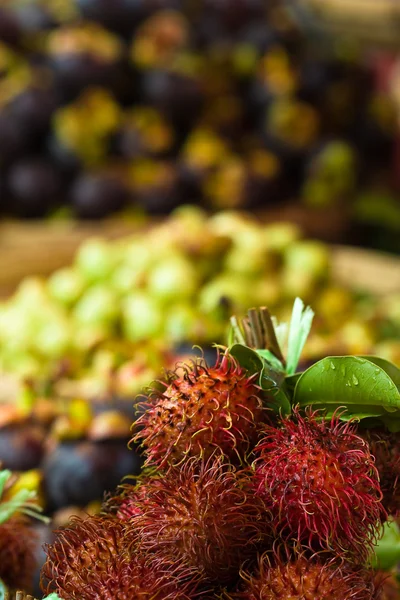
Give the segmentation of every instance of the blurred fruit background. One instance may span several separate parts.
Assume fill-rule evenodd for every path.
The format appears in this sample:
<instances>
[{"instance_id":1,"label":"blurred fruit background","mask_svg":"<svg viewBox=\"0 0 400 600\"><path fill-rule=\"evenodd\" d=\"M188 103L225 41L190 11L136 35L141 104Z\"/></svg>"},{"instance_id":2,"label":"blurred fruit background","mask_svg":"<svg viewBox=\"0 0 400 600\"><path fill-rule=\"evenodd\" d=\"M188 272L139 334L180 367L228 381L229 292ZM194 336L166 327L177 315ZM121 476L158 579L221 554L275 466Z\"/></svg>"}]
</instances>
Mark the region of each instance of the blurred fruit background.
<instances>
[{"instance_id":1,"label":"blurred fruit background","mask_svg":"<svg viewBox=\"0 0 400 600\"><path fill-rule=\"evenodd\" d=\"M140 472L141 457L128 446L137 393L178 361L196 355L214 361L213 343L226 343L226 319L255 305L268 305L279 319L287 320L296 295L311 305L317 314L304 361L313 362L323 354L378 354L400 365L400 97L397 22L386 0L372 16L347 0L345 13L331 0L1 0L0 9L0 464L18 473L22 485L38 490L44 508L58 526L80 510L95 512L105 491L112 490L123 476ZM40 538L49 539L51 527L40 525Z\"/></svg>"},{"instance_id":2,"label":"blurred fruit background","mask_svg":"<svg viewBox=\"0 0 400 600\"><path fill-rule=\"evenodd\" d=\"M118 212L164 214L183 203L197 203L212 210L227 208L271 210L272 206L297 218L301 206L307 219L319 220L318 235L397 251L400 228L398 146L398 110L389 67L395 53L349 37L333 35L310 25L314 14L303 7L319 5L308 1L218 0L3 0L0 12L0 208L3 215L31 218L72 216L82 219L101 219Z\"/></svg>"}]
</instances>

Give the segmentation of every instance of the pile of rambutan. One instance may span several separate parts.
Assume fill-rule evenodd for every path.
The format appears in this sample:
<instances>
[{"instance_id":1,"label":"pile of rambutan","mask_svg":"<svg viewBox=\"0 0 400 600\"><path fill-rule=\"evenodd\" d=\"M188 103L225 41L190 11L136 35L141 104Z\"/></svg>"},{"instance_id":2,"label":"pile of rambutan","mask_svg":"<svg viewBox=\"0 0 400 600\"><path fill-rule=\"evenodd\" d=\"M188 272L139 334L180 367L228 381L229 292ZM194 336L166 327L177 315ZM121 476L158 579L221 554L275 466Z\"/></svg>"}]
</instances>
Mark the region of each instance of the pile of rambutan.
<instances>
[{"instance_id":1,"label":"pile of rambutan","mask_svg":"<svg viewBox=\"0 0 400 600\"><path fill-rule=\"evenodd\" d=\"M101 514L73 520L59 532L56 541L47 548L47 560L42 573L43 590L65 600L386 600L400 598L395 568L400 546L396 518L400 512L400 390L400 369L375 357L327 357L298 374L297 367L312 320L313 312L296 299L289 328L276 323L266 309L253 310L240 322L232 318L232 330L228 348L221 348L215 366L209 366L202 360L180 365L149 390L140 406L140 415L134 426L133 443L140 444L146 460L142 474L133 481L124 481L114 495L106 497Z\"/></svg>"}]
</instances>

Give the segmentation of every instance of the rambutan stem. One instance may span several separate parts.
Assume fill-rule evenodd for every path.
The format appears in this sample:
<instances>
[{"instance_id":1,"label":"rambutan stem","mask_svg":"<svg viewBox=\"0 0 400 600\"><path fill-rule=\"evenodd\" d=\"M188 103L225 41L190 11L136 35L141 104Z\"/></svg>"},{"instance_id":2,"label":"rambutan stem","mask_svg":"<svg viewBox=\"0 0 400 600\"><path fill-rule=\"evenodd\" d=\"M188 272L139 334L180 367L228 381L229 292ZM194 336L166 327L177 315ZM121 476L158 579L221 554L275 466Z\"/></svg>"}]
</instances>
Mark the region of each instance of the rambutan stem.
<instances>
[{"instance_id":1,"label":"rambutan stem","mask_svg":"<svg viewBox=\"0 0 400 600\"><path fill-rule=\"evenodd\" d=\"M270 313L267 307L261 307L259 308L251 308L248 312L248 316L239 321L236 317L231 317L231 323L233 335L235 342L247 345L249 347L258 350L264 349L270 351L285 367L285 360L278 342L272 318Z\"/></svg>"}]
</instances>

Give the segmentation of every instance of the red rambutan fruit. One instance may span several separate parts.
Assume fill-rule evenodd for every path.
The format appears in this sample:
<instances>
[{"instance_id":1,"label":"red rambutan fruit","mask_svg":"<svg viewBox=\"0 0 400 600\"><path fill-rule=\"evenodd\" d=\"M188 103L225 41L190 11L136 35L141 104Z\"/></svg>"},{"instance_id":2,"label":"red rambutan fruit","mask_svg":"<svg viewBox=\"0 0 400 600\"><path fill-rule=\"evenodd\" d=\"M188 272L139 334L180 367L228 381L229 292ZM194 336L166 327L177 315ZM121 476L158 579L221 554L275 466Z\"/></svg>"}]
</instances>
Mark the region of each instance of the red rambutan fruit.
<instances>
[{"instance_id":1,"label":"red rambutan fruit","mask_svg":"<svg viewBox=\"0 0 400 600\"><path fill-rule=\"evenodd\" d=\"M154 463L160 466L167 464L177 465L188 456L197 456L207 458L217 447L226 457L243 459L246 454L257 442L260 423L265 419L265 414L254 377L250 377L228 353L218 357L215 365L209 368L203 360L194 361L183 370L181 365L176 372L170 373L163 392L154 389L140 407L146 411L135 423L137 432L132 441L142 445L147 455L147 464Z\"/></svg>"},{"instance_id":2,"label":"red rambutan fruit","mask_svg":"<svg viewBox=\"0 0 400 600\"><path fill-rule=\"evenodd\" d=\"M315 556L308 558L301 554L291 560L286 561L271 559L268 554L264 554L259 560L258 571L254 574L242 573L244 583L241 592L232 598L238 598L245 600L380 600L379 592L374 583L374 573L360 566L356 566L337 559L325 560L321 557Z\"/></svg>"},{"instance_id":3,"label":"red rambutan fruit","mask_svg":"<svg viewBox=\"0 0 400 600\"><path fill-rule=\"evenodd\" d=\"M197 591L199 580L193 569L188 568L182 562L148 555L135 545L134 538L125 524L115 519L97 516L83 519L74 518L71 522L71 526L57 532L58 536L55 542L47 547L47 560L42 571L42 589L48 593L55 591L65 600L134 600L138 599L159 600L190 600L201 597L202 593Z\"/></svg>"},{"instance_id":4,"label":"red rambutan fruit","mask_svg":"<svg viewBox=\"0 0 400 600\"><path fill-rule=\"evenodd\" d=\"M123 500L117 500L119 518L125 518L130 514L129 525L138 535L140 545L144 550L169 557L179 556L190 565L198 570L209 581L226 582L237 576L243 561L256 554L258 549L268 543L272 529L262 502L253 492L251 479L245 470L237 471L232 465L224 463L223 456L212 457L205 462L200 459L189 459L179 467L171 467L163 478L146 480L136 486L125 487L122 493Z\"/></svg>"},{"instance_id":5,"label":"red rambutan fruit","mask_svg":"<svg viewBox=\"0 0 400 600\"><path fill-rule=\"evenodd\" d=\"M400 513L400 433L392 433L384 429L378 428L359 433L368 442L371 453L375 458L375 464L379 474L380 484L383 495L382 503L388 514L397 517Z\"/></svg>"},{"instance_id":6,"label":"red rambutan fruit","mask_svg":"<svg viewBox=\"0 0 400 600\"><path fill-rule=\"evenodd\" d=\"M21 587L30 590L32 586L34 573L36 566L36 561L35 554L37 541L37 536L25 517L15 516L0 524L0 578L9 588L14 589Z\"/></svg>"},{"instance_id":7,"label":"red rambutan fruit","mask_svg":"<svg viewBox=\"0 0 400 600\"><path fill-rule=\"evenodd\" d=\"M115 515L118 520L125 521L129 521L133 516L142 515L149 502L149 497L151 504L153 494L157 488L164 489L164 481L156 472L150 473L145 472L138 478L136 478L135 484L123 484L118 487L118 495L114 496L110 495L103 504L103 512L105 515L110 514ZM151 485L146 484L151 481Z\"/></svg>"},{"instance_id":8,"label":"red rambutan fruit","mask_svg":"<svg viewBox=\"0 0 400 600\"><path fill-rule=\"evenodd\" d=\"M262 497L267 509L271 511L277 534L286 539L294 539L311 547L339 551L352 551L361 561L367 556L380 531L381 518L385 514L381 502L382 495L377 471L367 443L355 433L355 424L340 422L336 415L329 420L320 418L320 413L309 410L304 418L296 410L291 418L285 418L279 428L266 426L263 438L256 448L255 475L256 492Z\"/></svg>"}]
</instances>

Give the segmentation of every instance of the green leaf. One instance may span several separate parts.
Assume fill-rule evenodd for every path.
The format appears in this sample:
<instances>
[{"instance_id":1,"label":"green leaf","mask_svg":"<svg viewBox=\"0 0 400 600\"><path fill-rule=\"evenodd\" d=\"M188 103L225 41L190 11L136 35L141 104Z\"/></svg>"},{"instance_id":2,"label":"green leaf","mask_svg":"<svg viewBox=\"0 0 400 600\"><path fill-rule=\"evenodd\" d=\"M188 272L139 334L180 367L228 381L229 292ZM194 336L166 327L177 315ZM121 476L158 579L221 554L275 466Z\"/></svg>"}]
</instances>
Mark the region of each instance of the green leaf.
<instances>
[{"instance_id":1,"label":"green leaf","mask_svg":"<svg viewBox=\"0 0 400 600\"><path fill-rule=\"evenodd\" d=\"M290 398L293 398L296 385L299 379L303 373L302 372L298 372L285 378L285 383L288 394Z\"/></svg>"},{"instance_id":2,"label":"green leaf","mask_svg":"<svg viewBox=\"0 0 400 600\"><path fill-rule=\"evenodd\" d=\"M397 524L393 521L386 521L383 526L383 535L375 547L375 552L372 558L372 566L377 569L389 570L396 566L400 561L400 530Z\"/></svg>"},{"instance_id":3,"label":"green leaf","mask_svg":"<svg viewBox=\"0 0 400 600\"><path fill-rule=\"evenodd\" d=\"M270 363L273 368L279 371L285 372L285 370L281 361L270 351L266 349L257 349L256 351L259 356L260 356L269 363Z\"/></svg>"},{"instance_id":4,"label":"green leaf","mask_svg":"<svg viewBox=\"0 0 400 600\"><path fill-rule=\"evenodd\" d=\"M380 418L380 419L391 433L396 433L400 432L400 411L397 412L387 417L384 416Z\"/></svg>"},{"instance_id":5,"label":"green leaf","mask_svg":"<svg viewBox=\"0 0 400 600\"><path fill-rule=\"evenodd\" d=\"M294 393L293 403L305 407L311 404L315 409L324 409L329 417L340 407L344 407L347 412L340 417L346 419L354 417L361 419L369 417L389 417L388 413L398 413L400 409L400 392L387 372L377 364L365 358L352 356L333 356L322 359L307 369L300 377L297 382Z\"/></svg>"},{"instance_id":6,"label":"green leaf","mask_svg":"<svg viewBox=\"0 0 400 600\"><path fill-rule=\"evenodd\" d=\"M384 370L389 376L397 387L400 388L400 368L395 365L389 361L383 358L371 355L359 356L371 362L372 362Z\"/></svg>"},{"instance_id":7,"label":"green leaf","mask_svg":"<svg viewBox=\"0 0 400 600\"><path fill-rule=\"evenodd\" d=\"M259 383L260 386L265 393L268 406L270 408L277 414L284 416L291 413L291 405L290 398L285 385L285 377L283 372L277 371L267 364L265 364L260 376Z\"/></svg>"},{"instance_id":8,"label":"green leaf","mask_svg":"<svg viewBox=\"0 0 400 600\"><path fill-rule=\"evenodd\" d=\"M270 362L268 358L263 358L260 352L241 344L235 344L229 349L229 353L239 362L240 366L246 369L251 374L259 373L258 383L263 391L265 396L266 403L275 413L288 414L291 412L291 406L289 398L282 388L284 381L285 373L281 370L282 366L278 359L274 359L279 362L280 368L275 369Z\"/></svg>"},{"instance_id":9,"label":"green leaf","mask_svg":"<svg viewBox=\"0 0 400 600\"><path fill-rule=\"evenodd\" d=\"M25 489L21 489L6 502L0 502L0 525L10 518L17 512L19 512L42 521L48 523L50 519L40 514L42 512L42 508L38 505L34 503L37 499L37 495L35 491ZM0 473L0 499L2 495L6 483L9 479L12 473L8 470L2 470Z\"/></svg>"},{"instance_id":10,"label":"green leaf","mask_svg":"<svg viewBox=\"0 0 400 600\"><path fill-rule=\"evenodd\" d=\"M274 413L282 416L286 416L290 414L292 409L291 403L289 398L283 389L277 389L270 393L267 398L267 402L268 406Z\"/></svg>"},{"instance_id":11,"label":"green leaf","mask_svg":"<svg viewBox=\"0 0 400 600\"><path fill-rule=\"evenodd\" d=\"M28 502L36 498L36 493L31 491L26 490L22 489L16 494L8 501L0 504L0 524L1 524L8 520L14 513L19 512L26 512L25 508ZM35 504L31 506L34 508Z\"/></svg>"},{"instance_id":12,"label":"green leaf","mask_svg":"<svg viewBox=\"0 0 400 600\"><path fill-rule=\"evenodd\" d=\"M229 348L229 354L237 360L241 367L247 370L250 374L259 373L263 370L264 364L262 359L256 351L242 344L235 344Z\"/></svg>"},{"instance_id":13,"label":"green leaf","mask_svg":"<svg viewBox=\"0 0 400 600\"><path fill-rule=\"evenodd\" d=\"M296 372L302 351L310 331L314 315L314 313L310 307L304 307L304 303L300 298L296 298L293 307L289 330L286 363L286 371L289 376Z\"/></svg>"},{"instance_id":14,"label":"green leaf","mask_svg":"<svg viewBox=\"0 0 400 600\"><path fill-rule=\"evenodd\" d=\"M5 600L6 595L8 591L7 588L1 579L0 580L0 600Z\"/></svg>"}]
</instances>

